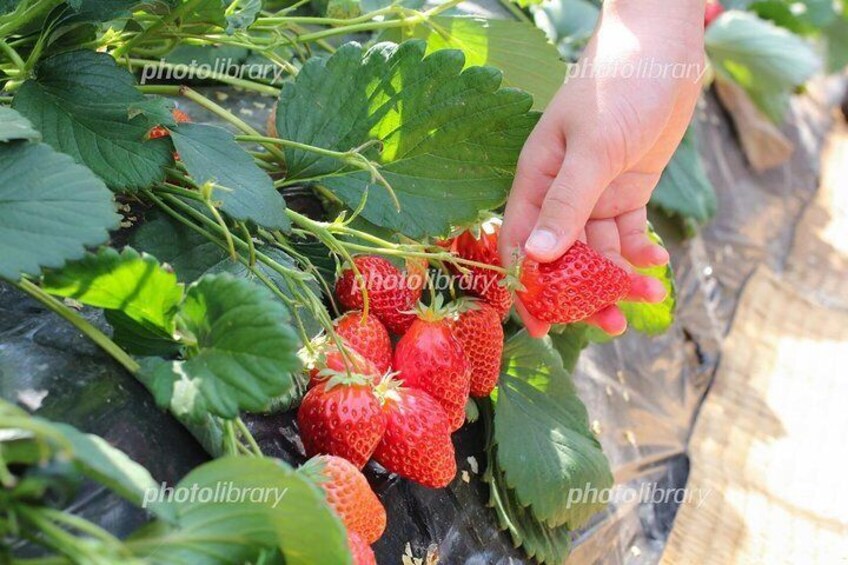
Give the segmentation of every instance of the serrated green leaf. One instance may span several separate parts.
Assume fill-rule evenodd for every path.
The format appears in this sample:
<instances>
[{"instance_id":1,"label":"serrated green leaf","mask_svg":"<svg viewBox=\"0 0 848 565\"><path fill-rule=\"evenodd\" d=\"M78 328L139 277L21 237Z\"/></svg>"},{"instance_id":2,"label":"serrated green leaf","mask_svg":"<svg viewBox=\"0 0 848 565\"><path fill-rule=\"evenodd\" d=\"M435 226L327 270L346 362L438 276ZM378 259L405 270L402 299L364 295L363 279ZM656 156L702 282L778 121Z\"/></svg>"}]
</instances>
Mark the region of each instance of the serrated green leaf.
<instances>
[{"instance_id":1,"label":"serrated green leaf","mask_svg":"<svg viewBox=\"0 0 848 565\"><path fill-rule=\"evenodd\" d=\"M782 119L785 108L783 104L784 97L813 76L822 66L818 55L804 40L788 31L749 13L732 10L724 13L708 27L705 37L706 50L711 62L717 70L738 83L748 92L754 102L774 121L778 122ZM783 96L775 98L776 93Z\"/></svg>"},{"instance_id":2,"label":"serrated green leaf","mask_svg":"<svg viewBox=\"0 0 848 565\"><path fill-rule=\"evenodd\" d=\"M39 141L41 137L40 133L32 127L32 124L18 112L10 108L4 106L0 106L0 142L7 142L16 140Z\"/></svg>"},{"instance_id":3,"label":"serrated green leaf","mask_svg":"<svg viewBox=\"0 0 848 565\"><path fill-rule=\"evenodd\" d=\"M146 187L164 178L164 168L173 162L170 145L166 139L146 140L146 134L156 123L142 113L131 118L131 107L141 104L146 98L136 89L132 74L119 67L108 54L89 51L74 51L53 56L42 61L36 69L36 78L26 81L13 99L13 107L30 120L42 134L45 142L88 167L113 189L132 191Z\"/></svg>"},{"instance_id":4,"label":"serrated green leaf","mask_svg":"<svg viewBox=\"0 0 848 565\"><path fill-rule=\"evenodd\" d=\"M459 49L465 54L465 67L489 65L503 71L503 85L522 89L532 95L534 100L533 108L541 111L545 108L563 83L567 68L561 60L555 46L548 42L541 30L524 22L467 17L438 16L429 19L427 23L386 32L384 39L394 41L411 38L424 39L427 43L427 54L443 49Z\"/></svg>"},{"instance_id":5,"label":"serrated green leaf","mask_svg":"<svg viewBox=\"0 0 848 565\"><path fill-rule=\"evenodd\" d=\"M577 396L573 385L549 339L533 340L523 330L511 338L505 345L494 420L494 438L498 451L498 462L503 471L508 488L514 489L521 506L528 506L534 517L552 527L565 525L570 529L579 528L594 514L605 506L592 498L569 500L571 489L585 489L587 485L599 490L611 487L613 480L609 464L590 428L585 407Z\"/></svg>"},{"instance_id":6,"label":"serrated green leaf","mask_svg":"<svg viewBox=\"0 0 848 565\"><path fill-rule=\"evenodd\" d=\"M289 318L287 310L267 289L228 274L206 275L189 288L178 316L180 331L188 341L195 341L187 360L161 363L145 367L143 378L160 405L167 406L177 415L197 419L208 412L226 419L236 418L240 410L261 411L272 398L285 394L293 385L291 374L300 367L297 355L298 341L294 332L287 322Z\"/></svg>"},{"instance_id":7,"label":"serrated green leaf","mask_svg":"<svg viewBox=\"0 0 848 565\"><path fill-rule=\"evenodd\" d=\"M497 464L497 447L488 450L488 460L493 463L488 465L482 479L489 484L490 490L489 504L495 511L500 529L508 531L515 546L522 548L529 558L534 559L541 564L559 565L565 563L571 549L571 537L570 530L564 526L552 528L536 519L534 515L518 501L515 491L508 488L502 471Z\"/></svg>"},{"instance_id":8,"label":"serrated green leaf","mask_svg":"<svg viewBox=\"0 0 848 565\"><path fill-rule=\"evenodd\" d=\"M663 266L638 269L639 274L651 277L661 281L667 292L667 296L661 303L653 304L630 302L622 302L618 305L626 317L630 327L645 334L654 336L666 332L674 322L677 296L674 274L671 264ZM662 239L653 229L649 229L649 237L653 242L663 245Z\"/></svg>"},{"instance_id":9,"label":"serrated green leaf","mask_svg":"<svg viewBox=\"0 0 848 565\"><path fill-rule=\"evenodd\" d=\"M698 149L694 130L689 128L666 168L651 198L650 204L663 210L668 214L692 220L701 225L707 223L716 213L718 204L715 189L707 175Z\"/></svg>"},{"instance_id":10,"label":"serrated green leaf","mask_svg":"<svg viewBox=\"0 0 848 565\"><path fill-rule=\"evenodd\" d=\"M415 39L399 45L383 42L364 52L358 44L347 43L328 59L310 58L293 83L283 85L277 111L277 133L282 138L337 151L348 151L376 139L382 144L382 153L373 148L365 154L381 164L380 172L395 190L402 209L399 213L385 188L371 181L370 174L332 158L294 148L285 148L290 179L322 177L319 183L354 209L368 190L368 199L362 215L371 222L415 237L448 233L451 225L465 224L478 217L480 210L492 209L502 204L511 184L518 155L538 116L529 110L533 102L528 94L514 89L501 89L501 72L487 66L464 69L464 55L458 50L439 50L424 59L426 43Z\"/></svg>"},{"instance_id":11,"label":"serrated green leaf","mask_svg":"<svg viewBox=\"0 0 848 565\"><path fill-rule=\"evenodd\" d=\"M215 188L213 198L220 201L222 210L235 220L246 220L270 229L286 230L290 229L290 222L285 213L285 202L269 177L238 144L231 133L219 127L196 124L183 124L171 130L171 137L182 162L195 182L199 184L213 183Z\"/></svg>"},{"instance_id":12,"label":"serrated green leaf","mask_svg":"<svg viewBox=\"0 0 848 565\"><path fill-rule=\"evenodd\" d=\"M221 565L235 563L255 562L261 550L278 547L287 565L350 564L351 560L347 547L344 527L327 503L322 490L311 481L281 461L264 458L232 457L218 459L200 466L187 475L175 488L185 492L205 493L176 504L176 525L171 527L158 523L144 529L133 536L133 547L138 549L136 554L156 562L191 565Z\"/></svg>"},{"instance_id":13,"label":"serrated green leaf","mask_svg":"<svg viewBox=\"0 0 848 565\"><path fill-rule=\"evenodd\" d=\"M81 260L70 263L62 270L48 272L44 279L43 288L53 295L72 298L86 305L122 312L123 316L112 317L112 321L118 320L116 340L135 352L144 352L144 348L134 349L134 333L144 337L153 336L160 338L164 349L174 351L175 315L183 297L183 289L172 272L165 270L153 256L140 254L128 246L121 253L111 248L103 248L96 254L89 254ZM132 326L131 322L143 328L145 332Z\"/></svg>"},{"instance_id":14,"label":"serrated green leaf","mask_svg":"<svg viewBox=\"0 0 848 565\"><path fill-rule=\"evenodd\" d=\"M120 218L115 212L113 197L101 180L85 167L75 164L69 156L54 152L47 144L16 143L0 145L0 277L15 281L23 274L37 275L42 267L59 268L67 261L82 256L86 246L98 245L108 239L108 230L118 227Z\"/></svg>"}]
</instances>

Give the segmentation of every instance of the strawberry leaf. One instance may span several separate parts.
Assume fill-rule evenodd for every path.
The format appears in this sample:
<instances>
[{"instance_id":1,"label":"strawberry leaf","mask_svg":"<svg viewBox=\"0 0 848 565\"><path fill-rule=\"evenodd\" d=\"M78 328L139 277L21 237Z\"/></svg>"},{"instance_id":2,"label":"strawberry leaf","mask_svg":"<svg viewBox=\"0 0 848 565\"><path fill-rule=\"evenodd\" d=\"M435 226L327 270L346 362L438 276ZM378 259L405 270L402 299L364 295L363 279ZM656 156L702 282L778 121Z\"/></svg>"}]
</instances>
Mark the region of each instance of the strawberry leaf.
<instances>
[{"instance_id":1,"label":"strawberry leaf","mask_svg":"<svg viewBox=\"0 0 848 565\"><path fill-rule=\"evenodd\" d=\"M267 289L227 274L205 276L189 288L178 315L178 330L189 345L187 361L151 362L144 366L140 377L154 394L159 404L168 407L179 417L198 419L209 413L227 419L235 418L240 410L259 411L266 407L270 400L288 392L294 385L291 374L299 368L296 352L299 346L294 332L287 322L289 318L287 310Z\"/></svg>"},{"instance_id":2,"label":"strawberry leaf","mask_svg":"<svg viewBox=\"0 0 848 565\"><path fill-rule=\"evenodd\" d=\"M275 188L268 174L258 167L250 155L241 148L230 133L219 127L195 124L183 124L171 130L171 137L182 162L195 182L201 185L211 182L214 186L213 199L221 202L221 210L236 220L248 220L260 226L271 229L288 230L291 224L285 213L285 201Z\"/></svg>"},{"instance_id":3,"label":"strawberry leaf","mask_svg":"<svg viewBox=\"0 0 848 565\"><path fill-rule=\"evenodd\" d=\"M57 296L68 297L90 306L120 311L133 320L170 334L175 331L175 315L183 297L183 289L172 272L165 270L153 256L140 254L131 248L126 248L120 253L114 249L105 247L96 254L88 254L82 259L69 264L61 270L48 272L45 276L43 286L46 291Z\"/></svg>"},{"instance_id":4,"label":"strawberry leaf","mask_svg":"<svg viewBox=\"0 0 848 565\"><path fill-rule=\"evenodd\" d=\"M0 106L0 142L7 142L17 140L40 141L41 137L40 133L34 129L29 121L16 111L4 106Z\"/></svg>"},{"instance_id":5,"label":"strawberry leaf","mask_svg":"<svg viewBox=\"0 0 848 565\"><path fill-rule=\"evenodd\" d=\"M148 100L135 88L135 80L128 71L120 68L108 54L85 50L58 54L42 61L36 69L36 78L24 82L13 101L13 107L30 120L43 136L45 142L90 168L114 190L131 192L148 186L164 178L164 168L173 161L169 142L165 139L146 140L146 134L157 122L146 112L131 111Z\"/></svg>"},{"instance_id":6,"label":"strawberry leaf","mask_svg":"<svg viewBox=\"0 0 848 565\"><path fill-rule=\"evenodd\" d=\"M677 295L673 269L670 264L665 266L647 268L637 270L640 274L652 277L662 282L667 292L667 296L663 302L656 304L629 302L623 302L618 305L627 319L629 326L638 331L650 335L658 335L667 331L674 322ZM662 239L651 229L648 235L653 241L662 245Z\"/></svg>"},{"instance_id":7,"label":"strawberry leaf","mask_svg":"<svg viewBox=\"0 0 848 565\"><path fill-rule=\"evenodd\" d=\"M822 66L820 59L812 47L797 35L759 18L755 15L735 10L724 13L709 26L705 35L705 44L707 53L716 70L736 82L746 90L755 104L775 122L781 122L788 105L788 94L813 76Z\"/></svg>"},{"instance_id":8,"label":"strawberry leaf","mask_svg":"<svg viewBox=\"0 0 848 565\"><path fill-rule=\"evenodd\" d=\"M394 41L411 37L426 40L428 54L443 49L459 49L465 54L465 68L486 65L500 69L503 73L503 86L520 88L534 96L534 109L543 111L565 80L566 68L555 46L548 42L544 34L540 29L519 21L463 17L437 16L429 19L427 25L421 24L400 30L389 30L384 34L383 39Z\"/></svg>"},{"instance_id":9,"label":"strawberry leaf","mask_svg":"<svg viewBox=\"0 0 848 565\"><path fill-rule=\"evenodd\" d=\"M59 268L65 261L82 257L86 246L101 244L108 239L108 230L116 228L120 218L115 212L113 197L101 180L85 167L75 164L70 157L56 152L47 145L21 142L0 145L0 277L15 281L23 274L37 275L42 267Z\"/></svg>"},{"instance_id":10,"label":"strawberry leaf","mask_svg":"<svg viewBox=\"0 0 848 565\"><path fill-rule=\"evenodd\" d=\"M380 153L373 143L363 154L380 164L379 172L393 188L402 209L398 212L386 188L371 179L371 174L335 158L296 148L285 148L289 178L317 182L355 209L367 191L369 197L361 215L374 224L416 237L448 233L450 226L470 223L483 211L501 206L511 185L518 154L538 116L530 110L532 98L522 91L501 88L502 74L491 67L465 68L463 52L448 49L437 51L425 58L426 44L418 39L401 44L381 43L365 52L357 43L345 44L330 59L312 58L304 66L294 82L283 85L277 111L276 126L279 137L343 153L377 140L383 149Z\"/></svg>"},{"instance_id":11,"label":"strawberry leaf","mask_svg":"<svg viewBox=\"0 0 848 565\"><path fill-rule=\"evenodd\" d=\"M694 130L689 128L666 168L651 198L650 204L668 214L692 221L699 225L707 223L716 213L718 204L714 186L707 176L698 148Z\"/></svg>"},{"instance_id":12,"label":"strawberry leaf","mask_svg":"<svg viewBox=\"0 0 848 565\"><path fill-rule=\"evenodd\" d=\"M612 487L613 479L608 462L589 426L586 408L578 397L573 383L550 339L534 340L522 331L507 341L504 351L494 419L494 440L497 446L497 463L503 471L507 487L514 490L519 506L527 507L535 518L553 528L560 526L575 529L585 524L592 515L603 509L604 505L591 499L574 502L569 501L570 489L585 489L587 484L599 490Z\"/></svg>"},{"instance_id":13,"label":"strawberry leaf","mask_svg":"<svg viewBox=\"0 0 848 565\"><path fill-rule=\"evenodd\" d=\"M344 565L351 563L343 525L328 505L321 489L310 480L281 461L272 459L229 456L205 464L195 469L176 485L175 491L187 494L173 499L185 501L172 503L176 516L174 525L156 521L132 535L132 546L137 555L152 562L206 565L255 562L263 550L278 548L287 565L339 564Z\"/></svg>"}]
</instances>

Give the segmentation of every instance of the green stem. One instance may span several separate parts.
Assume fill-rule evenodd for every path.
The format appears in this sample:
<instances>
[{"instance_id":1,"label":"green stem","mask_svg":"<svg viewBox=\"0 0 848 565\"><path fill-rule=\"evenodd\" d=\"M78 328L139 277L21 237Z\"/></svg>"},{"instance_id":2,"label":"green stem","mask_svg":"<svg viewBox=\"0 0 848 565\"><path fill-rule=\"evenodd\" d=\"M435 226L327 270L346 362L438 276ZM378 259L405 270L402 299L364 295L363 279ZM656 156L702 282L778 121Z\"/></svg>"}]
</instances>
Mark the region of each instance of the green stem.
<instances>
[{"instance_id":1,"label":"green stem","mask_svg":"<svg viewBox=\"0 0 848 565\"><path fill-rule=\"evenodd\" d=\"M15 66L21 71L25 70L26 63L14 49L6 43L6 41L0 38L0 51L6 54Z\"/></svg>"},{"instance_id":2,"label":"green stem","mask_svg":"<svg viewBox=\"0 0 848 565\"><path fill-rule=\"evenodd\" d=\"M247 441L254 455L258 457L265 456L255 439L243 421L239 416L234 422L237 430Z\"/></svg>"},{"instance_id":3,"label":"green stem","mask_svg":"<svg viewBox=\"0 0 848 565\"><path fill-rule=\"evenodd\" d=\"M46 518L88 535L93 538L105 543L127 557L131 557L131 554L121 541L103 528L85 519L68 512L60 511L45 507L40 510Z\"/></svg>"},{"instance_id":4,"label":"green stem","mask_svg":"<svg viewBox=\"0 0 848 565\"><path fill-rule=\"evenodd\" d=\"M49 309L69 322L101 348L132 374L136 374L141 367L138 363L102 332L74 311L33 283L26 279L22 279L14 285L40 302Z\"/></svg>"},{"instance_id":5,"label":"green stem","mask_svg":"<svg viewBox=\"0 0 848 565\"><path fill-rule=\"evenodd\" d=\"M21 505L16 507L16 512L32 526L43 534L42 539L47 546L69 557L76 562L95 563L100 562L90 549L76 537L56 525L42 514L43 510Z\"/></svg>"},{"instance_id":6,"label":"green stem","mask_svg":"<svg viewBox=\"0 0 848 565\"><path fill-rule=\"evenodd\" d=\"M112 54L115 59L120 59L124 54L129 53L132 48L151 33L174 21L184 14L189 12L206 0L188 0L181 4L165 16L159 18L154 21L152 25L140 32L123 45L117 48Z\"/></svg>"},{"instance_id":7,"label":"green stem","mask_svg":"<svg viewBox=\"0 0 848 565\"><path fill-rule=\"evenodd\" d=\"M529 18L525 12L511 0L499 0L502 6L508 10L514 17L520 21L533 25L533 21Z\"/></svg>"},{"instance_id":8,"label":"green stem","mask_svg":"<svg viewBox=\"0 0 848 565\"><path fill-rule=\"evenodd\" d=\"M248 136L265 137L248 124L225 109L189 87L181 87L181 94L185 97L203 107L217 116L227 121ZM285 164L285 156L274 144L268 143L263 143L263 145L269 153L273 154L281 164Z\"/></svg>"}]
</instances>

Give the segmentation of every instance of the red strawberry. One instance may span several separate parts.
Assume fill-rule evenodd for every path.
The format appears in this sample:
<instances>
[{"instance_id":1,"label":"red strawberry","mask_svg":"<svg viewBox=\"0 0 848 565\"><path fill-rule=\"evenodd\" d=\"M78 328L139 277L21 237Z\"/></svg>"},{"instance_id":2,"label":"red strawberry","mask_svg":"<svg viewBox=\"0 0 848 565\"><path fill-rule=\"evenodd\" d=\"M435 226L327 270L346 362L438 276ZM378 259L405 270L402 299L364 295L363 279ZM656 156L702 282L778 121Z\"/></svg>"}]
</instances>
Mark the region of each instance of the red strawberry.
<instances>
[{"instance_id":1,"label":"red strawberry","mask_svg":"<svg viewBox=\"0 0 848 565\"><path fill-rule=\"evenodd\" d=\"M461 299L457 305L457 314L451 321L451 330L462 346L471 366L470 396L484 397L490 394L498 382L504 341L504 333L499 313L490 305L484 302L470 299Z\"/></svg>"},{"instance_id":2,"label":"red strawberry","mask_svg":"<svg viewBox=\"0 0 848 565\"><path fill-rule=\"evenodd\" d=\"M163 126L157 125L148 132L148 139L156 139L166 137L170 135L167 129ZM186 113L178 109L174 108L171 112L177 123L189 123L193 120Z\"/></svg>"},{"instance_id":3,"label":"red strawberry","mask_svg":"<svg viewBox=\"0 0 848 565\"><path fill-rule=\"evenodd\" d=\"M578 241L561 257L554 262L542 264L526 258L521 267L520 281L523 287L518 293L519 298L530 313L540 320L554 324L567 324L584 320L606 307L614 304L626 296L630 289L630 279L627 272L583 243Z\"/></svg>"},{"instance_id":4,"label":"red strawberry","mask_svg":"<svg viewBox=\"0 0 848 565\"><path fill-rule=\"evenodd\" d=\"M347 348L345 357L334 342L323 336L312 341L313 352L303 351L301 355L304 359L304 365L310 377L308 388L312 388L319 382L337 374L352 373L368 377L376 381L384 372L380 371L370 360L364 357L351 347Z\"/></svg>"},{"instance_id":5,"label":"red strawberry","mask_svg":"<svg viewBox=\"0 0 848 565\"><path fill-rule=\"evenodd\" d=\"M465 406L469 396L471 373L471 367L460 343L453 334L446 319L447 311L441 307L439 300L432 307L422 310L417 319L396 345L393 360L393 369L400 373L399 377L407 386L425 391L441 404L448 417L451 431L458 429L463 424L465 417Z\"/></svg>"},{"instance_id":6,"label":"red strawberry","mask_svg":"<svg viewBox=\"0 0 848 565\"><path fill-rule=\"evenodd\" d=\"M725 10L724 6L717 0L709 0L706 2L704 24L705 28L712 24Z\"/></svg>"},{"instance_id":7,"label":"red strawberry","mask_svg":"<svg viewBox=\"0 0 848 565\"><path fill-rule=\"evenodd\" d=\"M364 280L369 300L369 312L376 316L391 332L402 336L416 318L411 312L421 295L421 288L411 288L406 276L388 260L375 256L357 256L353 261ZM346 268L336 282L336 296L345 309L363 309L364 305L363 292L359 281L352 268Z\"/></svg>"},{"instance_id":8,"label":"red strawberry","mask_svg":"<svg viewBox=\"0 0 848 565\"><path fill-rule=\"evenodd\" d=\"M466 231L456 237L451 249L461 258L498 267L502 266L498 250L498 240L501 223L499 219L494 218L480 225L479 234L475 234L471 231ZM470 271L462 276L462 286L468 293L483 299L495 308L503 320L507 316L514 300L510 291L503 283L505 276L499 272L479 267L466 267Z\"/></svg>"},{"instance_id":9,"label":"red strawberry","mask_svg":"<svg viewBox=\"0 0 848 565\"><path fill-rule=\"evenodd\" d=\"M335 331L351 348L374 364L379 374L384 374L390 369L392 352L392 345L388 332L383 324L374 315L363 316L363 312L359 310L354 310L337 319L334 323Z\"/></svg>"},{"instance_id":10,"label":"red strawberry","mask_svg":"<svg viewBox=\"0 0 848 565\"><path fill-rule=\"evenodd\" d=\"M300 470L312 475L325 492L329 504L342 520L348 532L358 534L369 544L377 541L382 535L386 527L387 518L385 509L369 485L364 475L353 465L345 459L329 455L322 455L310 459Z\"/></svg>"},{"instance_id":11,"label":"red strawberry","mask_svg":"<svg viewBox=\"0 0 848 565\"><path fill-rule=\"evenodd\" d=\"M361 469L371 457L385 430L386 422L378 400L373 391L371 381L361 376L338 375L319 383L306 394L298 411L297 417L300 433L307 455L328 454L343 457Z\"/></svg>"},{"instance_id":12,"label":"red strawberry","mask_svg":"<svg viewBox=\"0 0 848 565\"><path fill-rule=\"evenodd\" d=\"M374 454L374 459L388 470L430 488L441 488L447 486L455 477L457 469L448 418L438 402L421 390L397 386L397 381L390 381L383 386L383 411L386 416L386 431Z\"/></svg>"},{"instance_id":13,"label":"red strawberry","mask_svg":"<svg viewBox=\"0 0 848 565\"><path fill-rule=\"evenodd\" d=\"M348 547L351 553L353 565L377 565L375 555L372 549L368 544L361 536L354 532L349 531L347 537Z\"/></svg>"}]
</instances>

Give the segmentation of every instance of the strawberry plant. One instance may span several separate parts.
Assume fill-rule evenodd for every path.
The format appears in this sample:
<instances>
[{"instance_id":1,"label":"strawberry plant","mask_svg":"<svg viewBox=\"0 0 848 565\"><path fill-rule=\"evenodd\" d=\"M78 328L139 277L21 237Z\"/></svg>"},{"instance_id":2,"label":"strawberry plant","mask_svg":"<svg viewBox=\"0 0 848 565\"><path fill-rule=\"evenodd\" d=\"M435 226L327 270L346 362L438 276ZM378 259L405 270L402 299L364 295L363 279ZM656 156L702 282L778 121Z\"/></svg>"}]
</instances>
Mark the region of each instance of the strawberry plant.
<instances>
[{"instance_id":1,"label":"strawberry plant","mask_svg":"<svg viewBox=\"0 0 848 565\"><path fill-rule=\"evenodd\" d=\"M578 246L549 268L525 264L518 287L497 257L497 215L507 196L520 150L560 80L556 73L537 73L534 68L566 68L541 31L523 21L490 21L446 15L460 0L423 10L400 3L306 5L268 0L22 0L0 4L0 279L46 307L101 348L147 389L159 407L182 423L215 460L194 469L173 488L204 489L229 481L243 489L288 488L284 504L207 501L146 503L145 493L158 487L148 471L100 439L0 403L0 529L17 542L27 540L58 560L92 563L370 563L375 559L370 547L391 524L360 470L371 460L392 473L430 488L442 488L456 480L457 463L451 435L478 406L489 433L485 478L490 487L491 517L537 562L558 562L568 554L571 537L602 505L571 505L563 498L570 486L610 487L613 476L570 377L584 340L565 341L591 313L626 298L627 276ZM55 464L68 483L85 476L150 512L150 522L124 540L49 503L55 484L45 477ZM278 415L296 413L304 456L316 458L300 470L266 454L243 419L246 413ZM224 53L260 74L207 70L201 80L250 92L271 112L265 126L188 79L195 58L217 61ZM632 327L647 334L662 333L673 323L673 275L664 268L650 271L672 291L663 305L620 303ZM517 296L527 304L556 303L554 334L543 340L531 340L509 312ZM103 324L92 323L79 308L102 310ZM450 286L435 288L438 273L452 277ZM797 84L807 75L798 71L783 82ZM688 198L666 196L668 209ZM710 216L711 202L703 201L701 218Z\"/></svg>"}]
</instances>

